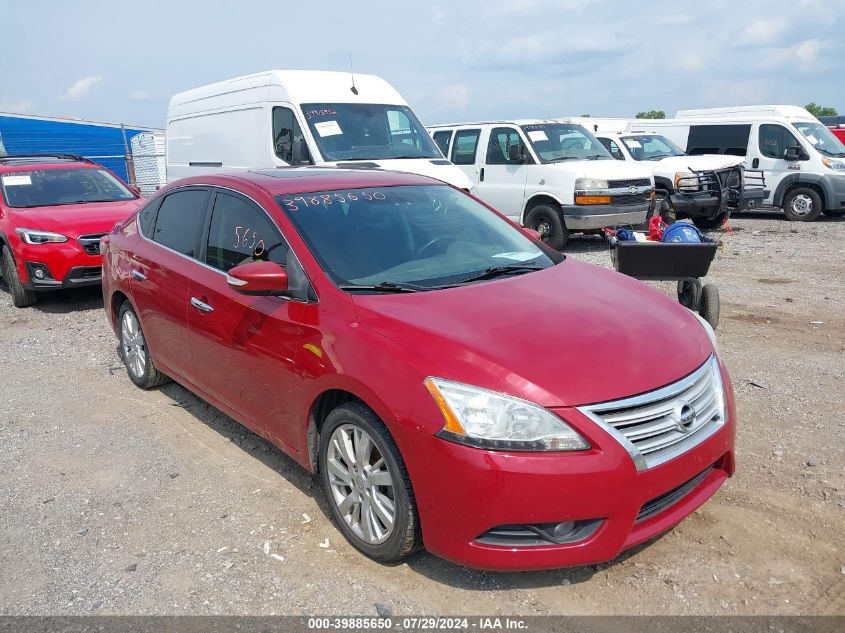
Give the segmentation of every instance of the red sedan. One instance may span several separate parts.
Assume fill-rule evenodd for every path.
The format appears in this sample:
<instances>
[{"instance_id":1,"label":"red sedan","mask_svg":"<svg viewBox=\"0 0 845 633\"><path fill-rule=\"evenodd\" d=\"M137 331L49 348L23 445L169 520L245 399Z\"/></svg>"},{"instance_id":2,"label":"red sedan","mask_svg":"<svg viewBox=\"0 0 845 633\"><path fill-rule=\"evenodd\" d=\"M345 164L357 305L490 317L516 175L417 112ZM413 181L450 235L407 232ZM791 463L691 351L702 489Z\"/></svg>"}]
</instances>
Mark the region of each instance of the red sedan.
<instances>
[{"instance_id":1,"label":"red sedan","mask_svg":"<svg viewBox=\"0 0 845 633\"><path fill-rule=\"evenodd\" d=\"M104 239L104 302L132 382L147 389L172 378L273 443L321 478L335 522L350 542L367 555L384 562L400 560L422 544L433 553L468 566L499 570L549 568L605 561L673 526L707 500L734 471L734 405L728 374L717 355L712 330L693 313L636 280L571 259L552 251L472 196L423 176L376 171L295 168L188 178L167 187Z\"/></svg>"},{"instance_id":2,"label":"red sedan","mask_svg":"<svg viewBox=\"0 0 845 633\"><path fill-rule=\"evenodd\" d=\"M141 204L140 194L126 186L114 173L78 155L52 155L0 156L0 275L6 279L15 307L25 307L35 303L39 292L99 284L101 277L100 239L118 222L132 215Z\"/></svg>"}]
</instances>

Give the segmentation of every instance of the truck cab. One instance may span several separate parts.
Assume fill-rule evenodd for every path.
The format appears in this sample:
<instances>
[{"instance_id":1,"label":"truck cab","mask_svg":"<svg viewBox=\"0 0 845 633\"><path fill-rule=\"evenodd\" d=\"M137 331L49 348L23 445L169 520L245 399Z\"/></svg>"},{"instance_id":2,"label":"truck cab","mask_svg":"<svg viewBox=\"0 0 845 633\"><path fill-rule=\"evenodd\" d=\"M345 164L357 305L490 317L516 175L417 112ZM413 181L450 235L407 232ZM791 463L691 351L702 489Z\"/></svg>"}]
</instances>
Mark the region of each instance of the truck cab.
<instances>
[{"instance_id":1,"label":"truck cab","mask_svg":"<svg viewBox=\"0 0 845 633\"><path fill-rule=\"evenodd\" d=\"M571 233L596 231L607 226L640 224L646 221L654 191L654 179L646 168L635 164L616 162L602 144L582 126L574 123L551 120L502 120L433 126L428 129L441 151L473 182L475 195L519 224L538 231L549 246L561 250Z\"/></svg>"}]
</instances>

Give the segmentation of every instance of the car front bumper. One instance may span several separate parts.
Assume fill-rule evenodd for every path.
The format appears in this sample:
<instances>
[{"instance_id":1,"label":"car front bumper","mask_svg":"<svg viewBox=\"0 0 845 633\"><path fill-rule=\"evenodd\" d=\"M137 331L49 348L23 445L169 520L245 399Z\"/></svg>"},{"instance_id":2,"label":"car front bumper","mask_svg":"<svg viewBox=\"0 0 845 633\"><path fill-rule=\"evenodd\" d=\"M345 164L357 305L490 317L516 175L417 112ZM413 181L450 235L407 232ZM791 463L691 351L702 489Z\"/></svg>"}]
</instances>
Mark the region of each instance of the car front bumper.
<instances>
[{"instance_id":1,"label":"car front bumper","mask_svg":"<svg viewBox=\"0 0 845 633\"><path fill-rule=\"evenodd\" d=\"M473 568L501 571L544 569L593 564L613 559L623 551L667 531L703 504L734 471L735 411L727 382L728 420L718 431L688 451L660 465L639 471L622 445L575 408L554 410L591 442L591 450L571 453L508 453L461 446L402 426L396 439L408 466L418 507L425 547L438 556ZM598 525L582 539L560 544L545 543L522 546L504 546L478 540L499 526L553 524L565 521L583 522L598 521ZM657 506L658 510L645 517L645 510Z\"/></svg>"},{"instance_id":2,"label":"car front bumper","mask_svg":"<svg viewBox=\"0 0 845 633\"><path fill-rule=\"evenodd\" d=\"M651 202L646 202L638 204L622 206L606 205L563 205L562 210L566 227L572 231L593 230L620 225L638 225L646 222Z\"/></svg>"},{"instance_id":3,"label":"car front bumper","mask_svg":"<svg viewBox=\"0 0 845 633\"><path fill-rule=\"evenodd\" d=\"M94 255L85 252L75 239L64 243L37 245L20 244L16 250L15 256L18 274L24 287L36 291L47 291L101 284L102 257L98 254ZM35 272L40 269L43 273L40 279Z\"/></svg>"}]
</instances>

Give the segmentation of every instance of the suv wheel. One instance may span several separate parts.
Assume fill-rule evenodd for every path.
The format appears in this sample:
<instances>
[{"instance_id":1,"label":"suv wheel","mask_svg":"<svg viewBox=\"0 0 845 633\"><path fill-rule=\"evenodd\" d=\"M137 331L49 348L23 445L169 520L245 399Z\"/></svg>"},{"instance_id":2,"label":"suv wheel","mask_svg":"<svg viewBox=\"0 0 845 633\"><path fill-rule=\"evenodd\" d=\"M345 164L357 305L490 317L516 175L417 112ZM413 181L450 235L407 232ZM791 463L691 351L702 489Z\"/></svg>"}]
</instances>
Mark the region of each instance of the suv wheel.
<instances>
[{"instance_id":1,"label":"suv wheel","mask_svg":"<svg viewBox=\"0 0 845 633\"><path fill-rule=\"evenodd\" d=\"M541 204L532 208L526 216L524 226L540 233L543 242L552 248L561 251L568 240L570 232L566 227L558 208L543 204Z\"/></svg>"},{"instance_id":2,"label":"suv wheel","mask_svg":"<svg viewBox=\"0 0 845 633\"><path fill-rule=\"evenodd\" d=\"M126 367L129 377L135 385L143 389L150 389L166 383L169 379L155 368L136 313L129 302L125 301L121 306L118 315L118 320L120 344L120 357Z\"/></svg>"},{"instance_id":3,"label":"suv wheel","mask_svg":"<svg viewBox=\"0 0 845 633\"><path fill-rule=\"evenodd\" d=\"M713 217L703 217L693 218L693 222L698 228L706 230L711 230L719 228L725 221L728 217L727 213L723 212Z\"/></svg>"},{"instance_id":4,"label":"suv wheel","mask_svg":"<svg viewBox=\"0 0 845 633\"><path fill-rule=\"evenodd\" d=\"M369 557L382 562L395 562L407 556L419 546L421 535L415 501L409 477L398 448L381 420L367 407L359 403L347 403L333 410L328 416L320 433L319 468L323 486L333 518L349 542Z\"/></svg>"},{"instance_id":5,"label":"suv wheel","mask_svg":"<svg viewBox=\"0 0 845 633\"><path fill-rule=\"evenodd\" d=\"M783 201L783 210L787 218L792 221L811 221L816 219L821 213L823 209L823 205L820 195L813 189L803 187L799 187L789 191Z\"/></svg>"},{"instance_id":6,"label":"suv wheel","mask_svg":"<svg viewBox=\"0 0 845 633\"><path fill-rule=\"evenodd\" d=\"M37 302L37 293L24 287L19 278L11 252L7 246L3 246L0 262L0 271L9 288L14 306L20 308L31 306Z\"/></svg>"}]
</instances>

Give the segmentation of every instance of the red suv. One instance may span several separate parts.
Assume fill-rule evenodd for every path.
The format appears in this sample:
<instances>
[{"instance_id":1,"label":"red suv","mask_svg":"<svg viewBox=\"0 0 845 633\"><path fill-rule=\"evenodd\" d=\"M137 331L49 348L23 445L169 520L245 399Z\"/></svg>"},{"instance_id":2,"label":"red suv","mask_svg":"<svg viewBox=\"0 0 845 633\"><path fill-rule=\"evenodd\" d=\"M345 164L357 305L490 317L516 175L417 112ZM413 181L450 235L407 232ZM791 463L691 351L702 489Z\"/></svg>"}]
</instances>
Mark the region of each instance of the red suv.
<instances>
[{"instance_id":1,"label":"red suv","mask_svg":"<svg viewBox=\"0 0 845 633\"><path fill-rule=\"evenodd\" d=\"M118 222L132 214L141 203L140 195L129 188L112 172L86 159L72 155L28 155L0 157L0 258L0 273L9 287L14 305L24 307L36 303L38 291L68 288L100 283L101 275L100 238Z\"/></svg>"},{"instance_id":2,"label":"red suv","mask_svg":"<svg viewBox=\"0 0 845 633\"><path fill-rule=\"evenodd\" d=\"M634 279L568 258L538 242L475 197L424 176L376 171L291 168L190 178L167 186L103 240L105 306L131 380L142 389L173 379L273 443L321 479L335 523L355 548L380 561L396 561L422 544L433 553L472 567L503 570L547 568L601 562L672 527L707 500L734 471L735 414L729 376L716 351L712 329L687 309Z\"/></svg>"}]
</instances>

